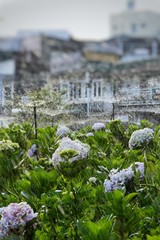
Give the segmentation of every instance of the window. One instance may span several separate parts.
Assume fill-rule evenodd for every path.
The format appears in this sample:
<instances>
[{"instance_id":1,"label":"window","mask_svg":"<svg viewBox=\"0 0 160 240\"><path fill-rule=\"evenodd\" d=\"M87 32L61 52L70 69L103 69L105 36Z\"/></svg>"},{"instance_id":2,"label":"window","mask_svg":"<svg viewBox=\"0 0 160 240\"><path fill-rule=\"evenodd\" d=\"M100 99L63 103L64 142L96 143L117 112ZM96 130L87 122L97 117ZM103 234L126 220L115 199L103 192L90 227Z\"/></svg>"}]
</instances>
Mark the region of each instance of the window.
<instances>
[{"instance_id":1,"label":"window","mask_svg":"<svg viewBox=\"0 0 160 240\"><path fill-rule=\"evenodd\" d=\"M60 88L63 92L64 90L64 94L62 95L64 99L67 99L68 97L68 84L67 83L63 83Z\"/></svg>"},{"instance_id":2,"label":"window","mask_svg":"<svg viewBox=\"0 0 160 240\"><path fill-rule=\"evenodd\" d=\"M84 86L85 91L84 95L86 99L88 96L88 85L89 84L85 83L85 88Z\"/></svg>"},{"instance_id":3,"label":"window","mask_svg":"<svg viewBox=\"0 0 160 240\"><path fill-rule=\"evenodd\" d=\"M95 83L94 81L92 87L93 85L93 90L92 93L93 91L93 96L96 97L100 97L102 93L101 88L101 82L100 81L96 81Z\"/></svg>"},{"instance_id":4,"label":"window","mask_svg":"<svg viewBox=\"0 0 160 240\"><path fill-rule=\"evenodd\" d=\"M147 26L145 22L141 23L141 28L146 28Z\"/></svg>"},{"instance_id":5,"label":"window","mask_svg":"<svg viewBox=\"0 0 160 240\"><path fill-rule=\"evenodd\" d=\"M94 97L96 97L97 93L97 85L95 81L94 86Z\"/></svg>"},{"instance_id":6,"label":"window","mask_svg":"<svg viewBox=\"0 0 160 240\"><path fill-rule=\"evenodd\" d=\"M82 98L82 83L71 83L70 86L70 98L73 99L73 98L76 99Z\"/></svg>"},{"instance_id":7,"label":"window","mask_svg":"<svg viewBox=\"0 0 160 240\"><path fill-rule=\"evenodd\" d=\"M83 97L81 95L81 83L77 83L77 97L79 98Z\"/></svg>"},{"instance_id":8,"label":"window","mask_svg":"<svg viewBox=\"0 0 160 240\"><path fill-rule=\"evenodd\" d=\"M131 26L131 30L132 32L136 32L137 30L137 25L134 23L132 23Z\"/></svg>"}]
</instances>

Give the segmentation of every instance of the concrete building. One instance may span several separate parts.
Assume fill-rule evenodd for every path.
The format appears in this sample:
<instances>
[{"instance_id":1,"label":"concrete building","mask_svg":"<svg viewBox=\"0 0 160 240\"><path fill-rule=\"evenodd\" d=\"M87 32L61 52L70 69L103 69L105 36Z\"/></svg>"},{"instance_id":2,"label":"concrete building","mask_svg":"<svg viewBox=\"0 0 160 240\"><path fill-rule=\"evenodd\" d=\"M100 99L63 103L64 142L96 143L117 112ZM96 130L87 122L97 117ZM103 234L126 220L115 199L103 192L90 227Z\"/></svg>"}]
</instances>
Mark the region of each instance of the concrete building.
<instances>
[{"instance_id":1,"label":"concrete building","mask_svg":"<svg viewBox=\"0 0 160 240\"><path fill-rule=\"evenodd\" d=\"M111 46L111 44L107 44L106 42L98 42L96 43L88 44L88 46L85 46L83 50L84 56L87 61L94 62L100 62L113 63L117 63L121 57L121 50L117 47Z\"/></svg>"},{"instance_id":2,"label":"concrete building","mask_svg":"<svg viewBox=\"0 0 160 240\"><path fill-rule=\"evenodd\" d=\"M111 38L106 41L110 47L120 48L118 49L121 51L121 55L120 62L129 62L142 61L157 58L160 54L160 42L158 38L144 38L131 37L123 35L121 36L119 36Z\"/></svg>"},{"instance_id":3,"label":"concrete building","mask_svg":"<svg viewBox=\"0 0 160 240\"><path fill-rule=\"evenodd\" d=\"M123 12L116 14L112 15L110 21L110 27L111 37L119 36L121 35L125 35L133 37L160 37L160 14L155 12L147 11L137 11L134 6L135 5L133 0L129 0L127 3L127 10Z\"/></svg>"},{"instance_id":4,"label":"concrete building","mask_svg":"<svg viewBox=\"0 0 160 240\"><path fill-rule=\"evenodd\" d=\"M13 96L14 92L14 87L15 69L15 60L11 59L8 59L8 60L0 62L0 110L1 112L7 99L11 99L15 96Z\"/></svg>"}]
</instances>

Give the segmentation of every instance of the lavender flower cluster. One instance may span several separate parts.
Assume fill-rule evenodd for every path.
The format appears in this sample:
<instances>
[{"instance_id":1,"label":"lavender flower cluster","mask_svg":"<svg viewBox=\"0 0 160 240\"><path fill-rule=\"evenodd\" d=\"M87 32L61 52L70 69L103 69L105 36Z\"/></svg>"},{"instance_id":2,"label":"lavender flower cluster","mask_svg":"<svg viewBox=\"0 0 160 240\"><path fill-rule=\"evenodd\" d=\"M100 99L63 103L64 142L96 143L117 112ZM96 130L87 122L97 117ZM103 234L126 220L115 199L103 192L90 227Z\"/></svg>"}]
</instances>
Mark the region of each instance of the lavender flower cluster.
<instances>
[{"instance_id":1,"label":"lavender flower cluster","mask_svg":"<svg viewBox=\"0 0 160 240\"><path fill-rule=\"evenodd\" d=\"M154 131L152 129L148 128L144 128L144 129L137 130L133 132L130 138L129 143L129 148L131 149L135 147L139 147L143 145L143 144L147 144L153 139L154 135Z\"/></svg>"},{"instance_id":2,"label":"lavender flower cluster","mask_svg":"<svg viewBox=\"0 0 160 240\"><path fill-rule=\"evenodd\" d=\"M27 157L28 156L29 157L33 157L35 154L37 150L37 148L36 144L35 145L34 143L28 151Z\"/></svg>"},{"instance_id":3,"label":"lavender flower cluster","mask_svg":"<svg viewBox=\"0 0 160 240\"><path fill-rule=\"evenodd\" d=\"M0 215L2 216L0 222L0 238L3 239L3 238L8 236L13 233L21 232L25 226L27 222L28 222L37 217L38 213L34 213L32 208L25 202L20 202L22 203L12 203L5 207L0 208Z\"/></svg>"},{"instance_id":4,"label":"lavender flower cluster","mask_svg":"<svg viewBox=\"0 0 160 240\"><path fill-rule=\"evenodd\" d=\"M60 162L64 162L65 160L64 158L60 157L60 152L64 150L74 150L78 152L78 155L74 157L70 158L69 162L72 163L72 162L77 160L86 158L88 155L90 149L88 145L83 143L78 140L76 140L74 141L67 137L62 139L59 146L55 152L52 156L52 162L55 168L57 167L57 166Z\"/></svg>"},{"instance_id":5,"label":"lavender flower cluster","mask_svg":"<svg viewBox=\"0 0 160 240\"><path fill-rule=\"evenodd\" d=\"M140 162L135 162L134 166L136 167L134 168L133 169L133 164L126 169L124 169L120 171L117 170L119 169L112 169L108 175L110 179L106 179L104 182L105 191L108 192L118 189L123 189L125 188L125 184L134 177L135 172L139 172L140 174L140 178L143 178L144 176L144 163Z\"/></svg>"},{"instance_id":6,"label":"lavender flower cluster","mask_svg":"<svg viewBox=\"0 0 160 240\"><path fill-rule=\"evenodd\" d=\"M61 137L62 138L68 136L70 132L70 129L68 127L64 126L60 127L58 127L56 134L57 137Z\"/></svg>"},{"instance_id":7,"label":"lavender flower cluster","mask_svg":"<svg viewBox=\"0 0 160 240\"><path fill-rule=\"evenodd\" d=\"M105 124L100 122L96 122L98 123L94 123L92 127L93 130L96 131L105 129Z\"/></svg>"}]
</instances>

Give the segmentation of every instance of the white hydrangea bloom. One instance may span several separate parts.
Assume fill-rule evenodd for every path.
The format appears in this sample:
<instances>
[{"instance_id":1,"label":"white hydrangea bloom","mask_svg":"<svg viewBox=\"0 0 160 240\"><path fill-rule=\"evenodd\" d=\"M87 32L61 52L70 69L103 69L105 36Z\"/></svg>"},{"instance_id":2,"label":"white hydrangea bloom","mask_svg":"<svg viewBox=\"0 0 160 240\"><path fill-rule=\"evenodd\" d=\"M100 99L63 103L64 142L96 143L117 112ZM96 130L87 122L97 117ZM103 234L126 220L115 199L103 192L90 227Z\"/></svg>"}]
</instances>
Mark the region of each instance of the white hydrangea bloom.
<instances>
[{"instance_id":1,"label":"white hydrangea bloom","mask_svg":"<svg viewBox=\"0 0 160 240\"><path fill-rule=\"evenodd\" d=\"M71 164L74 161L81 159L83 159L87 157L90 149L88 145L81 142L82 141L76 140L74 141L67 137L62 139L59 146L55 152L52 156L52 161L55 168L60 162L64 162L65 160L64 158L60 157L60 152L63 150L70 150L68 149L74 150L78 152L78 155L74 157L72 157L69 161Z\"/></svg>"},{"instance_id":2,"label":"white hydrangea bloom","mask_svg":"<svg viewBox=\"0 0 160 240\"><path fill-rule=\"evenodd\" d=\"M60 137L64 137L68 136L69 132L70 134L70 129L69 128L65 126L60 126L62 127L58 127L56 134L56 136Z\"/></svg>"},{"instance_id":3,"label":"white hydrangea bloom","mask_svg":"<svg viewBox=\"0 0 160 240\"><path fill-rule=\"evenodd\" d=\"M100 130L105 129L105 124L100 122L96 122L98 123L94 123L92 127L93 130L96 131Z\"/></svg>"},{"instance_id":4,"label":"white hydrangea bloom","mask_svg":"<svg viewBox=\"0 0 160 240\"><path fill-rule=\"evenodd\" d=\"M154 131L152 129L148 128L144 128L144 129L137 130L133 132L130 138L129 143L129 148L131 149L135 147L138 147L145 143L147 144L153 139L154 135Z\"/></svg>"}]
</instances>

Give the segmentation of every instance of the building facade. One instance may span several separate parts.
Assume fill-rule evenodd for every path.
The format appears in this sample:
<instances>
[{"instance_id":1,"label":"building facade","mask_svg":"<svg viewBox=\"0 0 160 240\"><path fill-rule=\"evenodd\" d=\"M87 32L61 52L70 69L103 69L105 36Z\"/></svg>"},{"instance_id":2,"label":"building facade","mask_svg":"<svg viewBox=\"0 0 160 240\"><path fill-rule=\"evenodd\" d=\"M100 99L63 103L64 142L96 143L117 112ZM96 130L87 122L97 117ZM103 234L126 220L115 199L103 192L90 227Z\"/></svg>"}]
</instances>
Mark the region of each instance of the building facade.
<instances>
[{"instance_id":1,"label":"building facade","mask_svg":"<svg viewBox=\"0 0 160 240\"><path fill-rule=\"evenodd\" d=\"M111 37L119 36L121 35L125 35L133 37L159 37L160 35L160 14L152 12L146 11L147 12L139 11L128 11L113 15L112 15L110 20L111 24L110 26L111 32Z\"/></svg>"}]
</instances>

